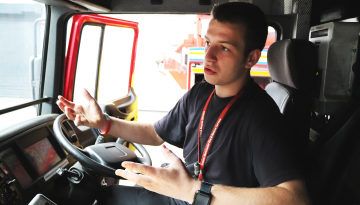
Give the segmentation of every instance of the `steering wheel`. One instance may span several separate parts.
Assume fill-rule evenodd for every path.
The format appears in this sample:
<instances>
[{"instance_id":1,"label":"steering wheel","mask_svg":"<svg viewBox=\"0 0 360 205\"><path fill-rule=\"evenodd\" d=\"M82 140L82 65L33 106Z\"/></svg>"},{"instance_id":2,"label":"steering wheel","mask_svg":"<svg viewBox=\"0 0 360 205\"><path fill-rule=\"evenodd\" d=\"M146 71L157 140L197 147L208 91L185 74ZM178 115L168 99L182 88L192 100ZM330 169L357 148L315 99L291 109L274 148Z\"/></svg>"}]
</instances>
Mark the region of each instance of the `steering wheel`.
<instances>
[{"instance_id":1,"label":"steering wheel","mask_svg":"<svg viewBox=\"0 0 360 205\"><path fill-rule=\"evenodd\" d=\"M121 165L122 161L130 161L139 162L145 164L151 165L151 160L149 155L143 147L133 146L138 150L142 157L137 156L134 152L121 144L116 142L110 142L97 144L89 146L84 149L74 146L65 135L62 129L62 124L67 118L65 114L60 114L55 120L53 126L54 133L57 140L64 149L84 166L84 168L101 175L104 176L116 178L122 178L114 174L115 170L120 168L123 169Z\"/></svg>"}]
</instances>

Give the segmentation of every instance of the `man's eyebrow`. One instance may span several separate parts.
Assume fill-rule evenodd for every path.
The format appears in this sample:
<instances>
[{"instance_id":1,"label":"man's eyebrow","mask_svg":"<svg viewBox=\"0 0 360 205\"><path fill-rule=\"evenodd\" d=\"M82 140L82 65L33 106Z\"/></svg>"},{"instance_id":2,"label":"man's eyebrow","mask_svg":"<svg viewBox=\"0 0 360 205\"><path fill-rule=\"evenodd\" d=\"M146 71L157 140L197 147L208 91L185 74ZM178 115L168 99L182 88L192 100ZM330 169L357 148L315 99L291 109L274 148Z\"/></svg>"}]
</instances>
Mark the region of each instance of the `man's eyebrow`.
<instances>
[{"instance_id":1,"label":"man's eyebrow","mask_svg":"<svg viewBox=\"0 0 360 205\"><path fill-rule=\"evenodd\" d=\"M220 43L227 44L231 45L232 46L237 48L239 46L235 43L237 42L225 41L220 41Z\"/></svg>"},{"instance_id":2,"label":"man's eyebrow","mask_svg":"<svg viewBox=\"0 0 360 205\"><path fill-rule=\"evenodd\" d=\"M223 40L225 41L219 41L219 43L228 44L232 46L237 48L238 47L239 47L235 41L229 41ZM206 35L203 37L207 40L209 40L208 36Z\"/></svg>"}]
</instances>

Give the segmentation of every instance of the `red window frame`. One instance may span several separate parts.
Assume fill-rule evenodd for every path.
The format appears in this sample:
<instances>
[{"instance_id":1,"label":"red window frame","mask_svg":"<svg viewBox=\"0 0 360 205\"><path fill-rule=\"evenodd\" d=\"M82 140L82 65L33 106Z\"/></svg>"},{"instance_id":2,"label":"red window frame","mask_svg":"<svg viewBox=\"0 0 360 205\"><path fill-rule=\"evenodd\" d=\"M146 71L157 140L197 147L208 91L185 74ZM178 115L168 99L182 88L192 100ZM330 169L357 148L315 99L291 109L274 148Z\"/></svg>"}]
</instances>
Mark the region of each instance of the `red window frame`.
<instances>
[{"instance_id":1,"label":"red window frame","mask_svg":"<svg viewBox=\"0 0 360 205\"><path fill-rule=\"evenodd\" d=\"M94 14L84 14L82 15L74 15L70 35L67 53L65 60L65 72L64 91L63 96L69 100L73 100L74 86L75 77L77 62L80 41L82 28L83 28L85 24L90 23L93 25L105 25L118 27L129 28L134 30L134 38L131 59L129 80L128 89L128 93L132 86L132 82L134 71L135 65L136 51L138 35L139 32L138 27L138 23L130 21L118 19L113 18Z\"/></svg>"}]
</instances>

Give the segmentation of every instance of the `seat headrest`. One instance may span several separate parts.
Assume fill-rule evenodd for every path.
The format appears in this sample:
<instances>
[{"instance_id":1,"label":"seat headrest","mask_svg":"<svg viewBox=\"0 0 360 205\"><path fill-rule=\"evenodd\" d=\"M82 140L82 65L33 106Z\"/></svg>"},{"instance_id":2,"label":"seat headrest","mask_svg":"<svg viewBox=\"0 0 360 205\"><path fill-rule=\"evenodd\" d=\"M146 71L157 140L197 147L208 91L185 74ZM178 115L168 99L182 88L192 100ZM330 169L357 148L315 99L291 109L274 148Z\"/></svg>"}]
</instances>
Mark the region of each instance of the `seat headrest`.
<instances>
[{"instance_id":1,"label":"seat headrest","mask_svg":"<svg viewBox=\"0 0 360 205\"><path fill-rule=\"evenodd\" d=\"M288 39L284 40L281 40L274 43L269 48L267 56L268 60L268 68L271 75L272 80L299 90L305 90L314 89L314 80L316 76L317 61L317 57L316 46L312 43L306 40L300 39Z\"/></svg>"}]
</instances>

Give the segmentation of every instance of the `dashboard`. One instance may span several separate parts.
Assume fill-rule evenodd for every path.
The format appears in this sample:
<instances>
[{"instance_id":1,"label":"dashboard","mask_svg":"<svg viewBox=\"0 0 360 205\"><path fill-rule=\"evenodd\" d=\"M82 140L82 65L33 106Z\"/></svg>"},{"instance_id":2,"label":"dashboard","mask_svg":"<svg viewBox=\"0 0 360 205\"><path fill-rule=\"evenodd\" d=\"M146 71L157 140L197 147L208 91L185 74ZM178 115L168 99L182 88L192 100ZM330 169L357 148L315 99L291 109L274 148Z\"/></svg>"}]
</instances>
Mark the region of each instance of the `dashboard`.
<instances>
[{"instance_id":1,"label":"dashboard","mask_svg":"<svg viewBox=\"0 0 360 205\"><path fill-rule=\"evenodd\" d=\"M50 114L52 115L41 116L28 122L22 123L16 126L0 132L0 204L22 204L30 199L37 193L44 192L54 186L54 182L59 176L55 173L59 168L63 168L69 166L74 163L74 159L65 153L65 151L61 148L54 135L52 130L52 126L57 114ZM67 133L75 134L69 122L62 126Z\"/></svg>"},{"instance_id":2,"label":"dashboard","mask_svg":"<svg viewBox=\"0 0 360 205\"><path fill-rule=\"evenodd\" d=\"M48 172L54 167L58 168L60 166L56 166L61 162L65 155L59 149L55 149L56 145L50 132L47 127L43 127L28 135L17 140L8 148L6 148L0 152L1 166L4 173L11 173L22 188L25 189L27 188L35 181L40 177L41 177L46 181L54 175L56 170L51 172ZM61 163L61 165L66 165L66 163Z\"/></svg>"}]
</instances>

